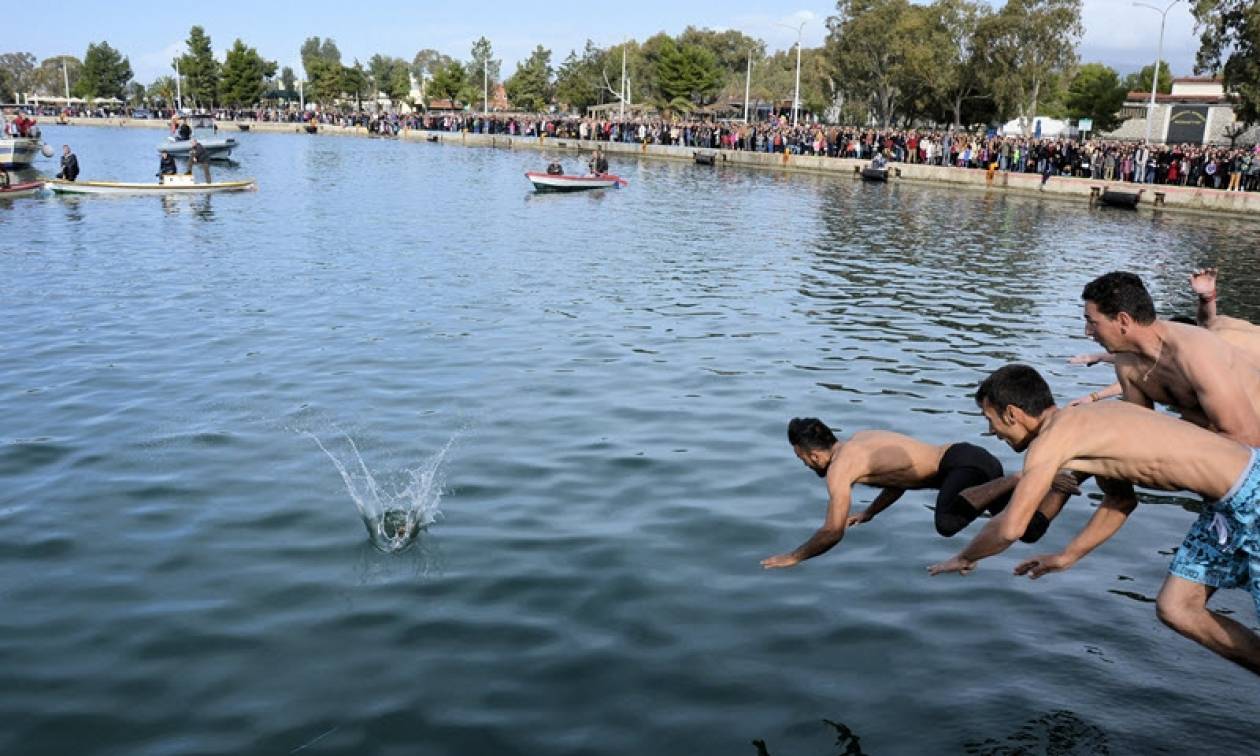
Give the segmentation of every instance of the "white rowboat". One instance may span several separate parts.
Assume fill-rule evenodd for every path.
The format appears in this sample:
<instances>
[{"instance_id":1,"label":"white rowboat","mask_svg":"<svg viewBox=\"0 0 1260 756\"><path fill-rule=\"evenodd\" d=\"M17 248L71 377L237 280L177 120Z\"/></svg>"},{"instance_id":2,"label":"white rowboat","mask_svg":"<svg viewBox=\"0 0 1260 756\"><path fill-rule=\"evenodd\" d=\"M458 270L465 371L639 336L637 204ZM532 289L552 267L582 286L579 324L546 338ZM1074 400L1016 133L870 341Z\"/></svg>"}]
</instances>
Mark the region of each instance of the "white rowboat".
<instances>
[{"instance_id":1,"label":"white rowboat","mask_svg":"<svg viewBox=\"0 0 1260 756\"><path fill-rule=\"evenodd\" d=\"M59 194L126 195L154 195L197 194L252 190L256 189L255 179L247 179L239 181L204 183L169 183L161 184L94 181L81 181L71 182L55 179L48 182L49 189Z\"/></svg>"},{"instance_id":2,"label":"white rowboat","mask_svg":"<svg viewBox=\"0 0 1260 756\"><path fill-rule=\"evenodd\" d=\"M6 186L0 187L0 200L5 200L13 198L31 196L40 192L44 186L44 182L40 181L29 182L13 184Z\"/></svg>"}]
</instances>

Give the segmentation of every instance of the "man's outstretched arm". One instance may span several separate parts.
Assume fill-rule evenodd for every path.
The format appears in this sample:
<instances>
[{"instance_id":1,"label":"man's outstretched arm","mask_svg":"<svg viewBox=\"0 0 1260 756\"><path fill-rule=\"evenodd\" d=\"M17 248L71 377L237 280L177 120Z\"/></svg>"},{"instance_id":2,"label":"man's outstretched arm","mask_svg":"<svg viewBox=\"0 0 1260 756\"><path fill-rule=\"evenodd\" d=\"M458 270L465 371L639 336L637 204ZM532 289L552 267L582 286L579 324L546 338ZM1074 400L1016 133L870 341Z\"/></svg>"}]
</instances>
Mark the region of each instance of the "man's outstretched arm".
<instances>
[{"instance_id":1,"label":"man's outstretched arm","mask_svg":"<svg viewBox=\"0 0 1260 756\"><path fill-rule=\"evenodd\" d=\"M862 512L847 518L847 527L868 522L901 498L906 489L885 486L868 507Z\"/></svg>"},{"instance_id":2,"label":"man's outstretched arm","mask_svg":"<svg viewBox=\"0 0 1260 756\"><path fill-rule=\"evenodd\" d=\"M828 485L830 496L826 518L823 524L808 540L792 551L769 557L761 561L761 565L766 569L789 567L824 553L838 544L843 537L851 503L851 482L847 479L833 479L829 472Z\"/></svg>"},{"instance_id":3,"label":"man's outstretched arm","mask_svg":"<svg viewBox=\"0 0 1260 756\"><path fill-rule=\"evenodd\" d=\"M1123 525L1138 503L1132 486L1124 481L1105 481L1100 479L1099 483L1105 493L1104 499L1084 528L1059 554L1039 555L1020 563L1014 570L1015 575L1027 575L1033 580L1044 575L1068 569L1078 561L1113 536Z\"/></svg>"},{"instance_id":4,"label":"man's outstretched arm","mask_svg":"<svg viewBox=\"0 0 1260 756\"><path fill-rule=\"evenodd\" d=\"M1198 299L1196 318L1199 325L1211 329L1217 317L1216 306L1217 293L1216 289L1217 281L1217 270L1214 266L1195 270L1190 277L1191 287Z\"/></svg>"}]
</instances>

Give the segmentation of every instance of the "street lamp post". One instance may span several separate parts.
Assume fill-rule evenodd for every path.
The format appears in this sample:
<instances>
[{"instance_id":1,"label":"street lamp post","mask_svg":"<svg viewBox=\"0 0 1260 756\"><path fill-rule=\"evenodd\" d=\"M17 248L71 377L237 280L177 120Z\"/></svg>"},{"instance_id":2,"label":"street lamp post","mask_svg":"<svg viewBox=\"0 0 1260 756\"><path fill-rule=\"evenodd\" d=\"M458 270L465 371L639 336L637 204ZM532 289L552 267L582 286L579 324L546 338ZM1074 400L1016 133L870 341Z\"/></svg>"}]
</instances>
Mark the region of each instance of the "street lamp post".
<instances>
[{"instance_id":1,"label":"street lamp post","mask_svg":"<svg viewBox=\"0 0 1260 756\"><path fill-rule=\"evenodd\" d=\"M752 50L748 50L748 56L745 91L744 106L743 121L748 124L749 114L749 106L750 88L752 61Z\"/></svg>"},{"instance_id":2,"label":"street lamp post","mask_svg":"<svg viewBox=\"0 0 1260 756\"><path fill-rule=\"evenodd\" d=\"M63 80L65 89L66 107L68 108L70 104L70 90L68 81L67 60L67 56L62 56Z\"/></svg>"},{"instance_id":3,"label":"street lamp post","mask_svg":"<svg viewBox=\"0 0 1260 756\"><path fill-rule=\"evenodd\" d=\"M1162 44L1167 14L1180 0L1172 0L1166 7L1162 9L1156 6L1141 2L1132 2L1134 6L1147 8L1155 11L1161 15L1161 24L1157 47L1157 54L1150 87L1150 96L1147 110L1145 144L1150 145L1155 102L1162 56Z\"/></svg>"},{"instance_id":4,"label":"street lamp post","mask_svg":"<svg viewBox=\"0 0 1260 756\"><path fill-rule=\"evenodd\" d=\"M174 65L176 72L176 77L175 81L176 85L176 106L177 112L182 110L182 94L181 79L182 77L179 66L179 59L177 56L174 61Z\"/></svg>"},{"instance_id":5,"label":"street lamp post","mask_svg":"<svg viewBox=\"0 0 1260 756\"><path fill-rule=\"evenodd\" d=\"M488 115L488 55L483 61L483 115Z\"/></svg>"},{"instance_id":6,"label":"street lamp post","mask_svg":"<svg viewBox=\"0 0 1260 756\"><path fill-rule=\"evenodd\" d=\"M791 125L796 126L796 112L800 107L800 39L801 31L805 31L805 25L810 21L801 21L800 25L794 26L783 24L779 24L783 29L796 29L796 86L791 97Z\"/></svg>"}]
</instances>

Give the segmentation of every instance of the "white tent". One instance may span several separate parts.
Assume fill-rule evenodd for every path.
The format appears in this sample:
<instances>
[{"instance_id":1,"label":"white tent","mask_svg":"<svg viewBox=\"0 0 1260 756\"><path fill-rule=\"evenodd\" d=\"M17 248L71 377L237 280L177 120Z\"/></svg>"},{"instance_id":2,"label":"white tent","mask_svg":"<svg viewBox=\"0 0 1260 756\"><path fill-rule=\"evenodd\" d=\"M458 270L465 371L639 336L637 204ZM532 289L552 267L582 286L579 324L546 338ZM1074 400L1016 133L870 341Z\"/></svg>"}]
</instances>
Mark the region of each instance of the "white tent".
<instances>
[{"instance_id":1,"label":"white tent","mask_svg":"<svg viewBox=\"0 0 1260 756\"><path fill-rule=\"evenodd\" d=\"M1036 116L1028 120L1030 133L1033 137L1054 138L1070 136L1071 126L1067 121L1043 116ZM1024 125L1018 118L1004 125L1001 131L1003 136L1022 136L1024 132Z\"/></svg>"}]
</instances>

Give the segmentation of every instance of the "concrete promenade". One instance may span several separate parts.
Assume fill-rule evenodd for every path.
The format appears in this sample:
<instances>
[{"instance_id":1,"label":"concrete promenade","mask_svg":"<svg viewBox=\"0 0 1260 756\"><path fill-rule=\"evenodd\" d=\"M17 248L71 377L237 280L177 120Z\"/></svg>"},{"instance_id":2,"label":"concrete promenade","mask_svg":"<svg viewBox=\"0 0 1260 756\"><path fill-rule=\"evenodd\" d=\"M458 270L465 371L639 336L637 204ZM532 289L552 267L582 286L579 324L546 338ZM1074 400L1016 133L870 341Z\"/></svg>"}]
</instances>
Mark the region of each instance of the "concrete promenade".
<instances>
[{"instance_id":1,"label":"concrete promenade","mask_svg":"<svg viewBox=\"0 0 1260 756\"><path fill-rule=\"evenodd\" d=\"M1085 202L1105 186L1128 192L1143 190L1137 210L1145 212L1182 211L1215 214L1227 214L1260 218L1260 192L1229 192L1222 190L1164 185L1144 185L1079 178L1052 177L1043 188L1039 174L1017 173L900 163L891 163L888 183L902 182L947 185L983 191L996 191ZM610 156L620 155L692 161L696 152L716 154L715 164L770 170L779 170L851 177L869 161L855 159L726 150L701 150L693 147L653 145L557 138L545 138L405 129L398 138L456 146L588 152L598 146ZM302 124L246 121L250 132L296 133L310 139L319 136L368 136L367 128L320 125L318 135L305 135ZM167 129L167 122L159 119L75 118L69 122L79 125ZM220 132L227 136L238 132L234 122L220 122Z\"/></svg>"}]
</instances>

